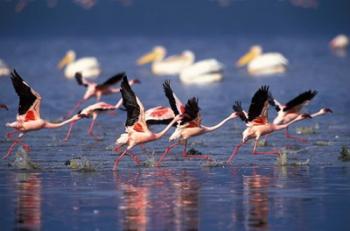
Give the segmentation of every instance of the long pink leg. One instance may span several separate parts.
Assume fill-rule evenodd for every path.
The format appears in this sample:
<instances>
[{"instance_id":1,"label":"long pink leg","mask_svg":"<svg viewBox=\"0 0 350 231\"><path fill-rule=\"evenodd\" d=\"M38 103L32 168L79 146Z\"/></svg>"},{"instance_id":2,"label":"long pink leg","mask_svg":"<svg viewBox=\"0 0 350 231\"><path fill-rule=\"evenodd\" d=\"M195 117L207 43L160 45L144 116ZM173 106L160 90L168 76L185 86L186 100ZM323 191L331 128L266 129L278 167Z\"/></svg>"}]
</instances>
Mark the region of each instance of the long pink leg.
<instances>
[{"instance_id":1,"label":"long pink leg","mask_svg":"<svg viewBox=\"0 0 350 231\"><path fill-rule=\"evenodd\" d=\"M7 159L12 153L15 146L19 143L20 143L20 139L16 139L11 145L8 150L7 153L2 159Z\"/></svg>"},{"instance_id":2,"label":"long pink leg","mask_svg":"<svg viewBox=\"0 0 350 231\"><path fill-rule=\"evenodd\" d=\"M160 164L165 157L171 150L173 148L178 145L178 143L174 143L170 145L165 149L165 150L163 154L161 156L159 160L156 165L158 168L160 165Z\"/></svg>"},{"instance_id":3,"label":"long pink leg","mask_svg":"<svg viewBox=\"0 0 350 231\"><path fill-rule=\"evenodd\" d=\"M69 111L68 112L64 118L65 119L72 115L75 110L79 108L82 103L86 101L83 99L82 99L78 101L73 108Z\"/></svg>"},{"instance_id":4,"label":"long pink leg","mask_svg":"<svg viewBox=\"0 0 350 231\"><path fill-rule=\"evenodd\" d=\"M306 143L307 143L307 140L299 137L290 135L288 131L288 126L285 131L285 137L291 139L293 139L299 142Z\"/></svg>"},{"instance_id":5,"label":"long pink leg","mask_svg":"<svg viewBox=\"0 0 350 231\"><path fill-rule=\"evenodd\" d=\"M17 133L19 131L15 130L11 132L8 132L6 135L6 136L8 139L12 139L13 134Z\"/></svg>"},{"instance_id":6,"label":"long pink leg","mask_svg":"<svg viewBox=\"0 0 350 231\"><path fill-rule=\"evenodd\" d=\"M130 150L128 153L129 155L135 163L136 165L140 165L141 163L141 162L137 156L135 156L137 155L132 152Z\"/></svg>"},{"instance_id":7,"label":"long pink leg","mask_svg":"<svg viewBox=\"0 0 350 231\"><path fill-rule=\"evenodd\" d=\"M75 122L71 122L68 130L66 135L64 139L65 142L68 141L69 137L70 137L71 133L73 127L77 121L73 121Z\"/></svg>"},{"instance_id":8,"label":"long pink leg","mask_svg":"<svg viewBox=\"0 0 350 231\"><path fill-rule=\"evenodd\" d=\"M252 153L256 155L257 154L273 155L280 155L280 151L278 150L274 150L267 152L260 152L256 151L258 140L257 138L255 141L254 147L252 151Z\"/></svg>"},{"instance_id":9,"label":"long pink leg","mask_svg":"<svg viewBox=\"0 0 350 231\"><path fill-rule=\"evenodd\" d=\"M184 146L183 152L182 154L183 158L196 159L202 159L211 160L208 155L188 155L187 152L187 141L186 139Z\"/></svg>"},{"instance_id":10,"label":"long pink leg","mask_svg":"<svg viewBox=\"0 0 350 231\"><path fill-rule=\"evenodd\" d=\"M95 124L96 118L93 118L88 130L88 133L91 137L93 134L93 129Z\"/></svg>"},{"instance_id":11,"label":"long pink leg","mask_svg":"<svg viewBox=\"0 0 350 231\"><path fill-rule=\"evenodd\" d=\"M238 153L238 152L240 148L244 143L242 142L237 145L236 146L233 150L229 158L228 158L226 162L227 164L231 164L232 161Z\"/></svg>"},{"instance_id":12,"label":"long pink leg","mask_svg":"<svg viewBox=\"0 0 350 231\"><path fill-rule=\"evenodd\" d=\"M120 160L127 154L128 150L127 148L119 157L115 159L114 166L113 167L113 171L116 171L118 167Z\"/></svg>"}]
</instances>

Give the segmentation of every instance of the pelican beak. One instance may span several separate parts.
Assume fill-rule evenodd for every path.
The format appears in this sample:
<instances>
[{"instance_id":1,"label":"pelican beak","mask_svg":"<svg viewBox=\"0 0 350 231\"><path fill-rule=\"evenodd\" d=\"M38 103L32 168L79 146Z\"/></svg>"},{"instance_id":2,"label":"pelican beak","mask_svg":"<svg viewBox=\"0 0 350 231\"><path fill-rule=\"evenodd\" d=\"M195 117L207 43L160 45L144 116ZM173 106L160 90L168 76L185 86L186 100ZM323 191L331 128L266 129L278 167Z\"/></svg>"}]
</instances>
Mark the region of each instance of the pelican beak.
<instances>
[{"instance_id":1,"label":"pelican beak","mask_svg":"<svg viewBox=\"0 0 350 231\"><path fill-rule=\"evenodd\" d=\"M145 65L145 64L153 62L155 59L156 61L157 55L157 53L153 51L151 52L150 52L144 55L137 60L137 64L140 65Z\"/></svg>"},{"instance_id":2,"label":"pelican beak","mask_svg":"<svg viewBox=\"0 0 350 231\"><path fill-rule=\"evenodd\" d=\"M257 56L256 55L254 52L250 51L245 54L236 62L236 66L238 67L242 67L246 65Z\"/></svg>"},{"instance_id":3,"label":"pelican beak","mask_svg":"<svg viewBox=\"0 0 350 231\"><path fill-rule=\"evenodd\" d=\"M60 61L57 66L59 69L62 69L71 62L69 56L67 55L65 55Z\"/></svg>"}]
</instances>

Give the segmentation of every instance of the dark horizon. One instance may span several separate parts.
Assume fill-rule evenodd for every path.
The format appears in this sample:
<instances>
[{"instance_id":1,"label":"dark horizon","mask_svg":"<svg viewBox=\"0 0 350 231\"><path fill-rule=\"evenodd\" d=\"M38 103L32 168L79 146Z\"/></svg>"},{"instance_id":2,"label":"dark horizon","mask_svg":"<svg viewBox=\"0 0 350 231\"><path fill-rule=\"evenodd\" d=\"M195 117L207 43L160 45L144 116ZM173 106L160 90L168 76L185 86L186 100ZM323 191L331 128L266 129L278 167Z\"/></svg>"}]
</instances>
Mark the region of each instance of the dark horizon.
<instances>
[{"instance_id":1,"label":"dark horizon","mask_svg":"<svg viewBox=\"0 0 350 231\"><path fill-rule=\"evenodd\" d=\"M239 0L215 1L203 0L171 1L157 0L143 1L139 0L131 1L98 1L90 8L83 7L72 1L28 1L28 5L18 6L20 1L0 1L0 36L4 37L19 36L37 37L42 36L127 36L131 35L138 36L174 36L178 35L185 36L207 35L218 36L223 34L228 35L329 35L341 33L350 33L349 25L350 19L350 1L340 0L335 2L311 0L304 0L304 2L312 4L307 8L295 5L295 0L288 1L274 0L259 1L255 0Z\"/></svg>"}]
</instances>

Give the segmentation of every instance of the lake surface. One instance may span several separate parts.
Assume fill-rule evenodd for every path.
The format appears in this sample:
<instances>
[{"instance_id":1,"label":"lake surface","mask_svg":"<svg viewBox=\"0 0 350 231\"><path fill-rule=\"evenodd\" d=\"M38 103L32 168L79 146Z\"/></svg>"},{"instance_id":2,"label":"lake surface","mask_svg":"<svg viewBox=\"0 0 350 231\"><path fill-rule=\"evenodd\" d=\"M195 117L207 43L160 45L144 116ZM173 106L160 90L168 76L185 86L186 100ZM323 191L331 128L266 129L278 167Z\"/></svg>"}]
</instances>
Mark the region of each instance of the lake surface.
<instances>
[{"instance_id":1,"label":"lake surface","mask_svg":"<svg viewBox=\"0 0 350 231\"><path fill-rule=\"evenodd\" d=\"M350 127L347 120L350 110L349 80L350 62L349 56L339 58L328 49L328 37L267 37L258 38L233 37L203 37L145 38L141 37L107 38L94 38L0 39L0 56L20 73L25 79L43 98L41 110L42 117L53 120L61 119L65 114L83 94L85 89L80 87L72 80L66 80L56 66L58 61L67 49L74 49L79 56L96 56L102 64L103 74L96 80L101 82L116 72L127 71L129 78L139 78L142 83L133 88L147 108L159 105L169 105L160 86L165 79L171 79L174 91L184 101L193 96L198 96L204 125L215 124L230 114L234 100L241 100L244 107L248 108L251 97L259 86L267 84L276 98L283 102L308 89L318 90L318 94L305 110L312 113L323 107L333 108L333 114L299 123L289 129L294 135L298 126L314 127L314 134L300 136L309 140L306 144L284 139L283 131L270 136L267 147L259 147L260 151L275 148L289 148L287 166L277 166L274 156L252 156L250 143L243 147L231 166L207 167L205 162L181 159L181 148L176 148L168 155L161 168L145 167L136 167L128 157L122 161L118 172L113 173L111 169L116 155L112 150L115 140L124 130L125 113L121 111L111 114L101 115L97 120L95 131L97 138L88 137L87 132L90 120L79 121L73 130L72 137L68 142L62 142L68 128L40 131L27 134L24 139L31 147L30 158L41 166L41 170L23 171L9 167L15 156L0 161L0 226L2 230L60 230L64 229L101 230L268 230L349 230L348 215L350 211L350 165L338 159L341 147L350 144ZM149 66L137 67L134 60L157 44L165 45L171 55L187 48L196 52L197 60L214 57L225 64L225 74L223 82L204 86L185 86L175 77L152 77ZM289 59L288 73L279 76L256 78L249 77L245 70L234 69L234 62L254 43L261 43L266 51L279 51ZM244 126L239 120L234 120L215 132L190 140L190 147L211 156L219 162L227 159L235 145L239 143ZM10 111L0 111L0 125L13 120L16 114L18 99L8 78L0 77L0 100L9 106ZM139 148L134 150L143 161L157 159L168 144L167 137L146 145L146 151ZM82 155L92 162L96 169L93 173L71 171L65 165L65 161ZM11 143L5 136L9 129L2 126L0 136L0 152L4 155ZM113 103L120 99L119 94L102 98L105 102ZM163 127L151 127L157 131ZM91 99L85 106L95 102ZM276 113L271 110L271 119Z\"/></svg>"}]
</instances>

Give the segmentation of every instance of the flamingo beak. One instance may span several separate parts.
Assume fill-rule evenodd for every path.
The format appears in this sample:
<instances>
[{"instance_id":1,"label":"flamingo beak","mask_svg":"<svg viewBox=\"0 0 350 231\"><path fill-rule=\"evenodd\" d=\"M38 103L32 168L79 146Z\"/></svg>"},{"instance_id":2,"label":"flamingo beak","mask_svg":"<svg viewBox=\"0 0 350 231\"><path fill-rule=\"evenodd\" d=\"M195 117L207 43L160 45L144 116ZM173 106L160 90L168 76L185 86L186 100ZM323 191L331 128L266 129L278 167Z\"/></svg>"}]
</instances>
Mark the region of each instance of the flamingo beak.
<instances>
[{"instance_id":1,"label":"flamingo beak","mask_svg":"<svg viewBox=\"0 0 350 231\"><path fill-rule=\"evenodd\" d=\"M303 114L302 117L304 119L311 119L312 118L311 115L307 114Z\"/></svg>"},{"instance_id":2,"label":"flamingo beak","mask_svg":"<svg viewBox=\"0 0 350 231\"><path fill-rule=\"evenodd\" d=\"M135 79L133 80L135 84L140 84L141 82L139 79Z\"/></svg>"},{"instance_id":3,"label":"flamingo beak","mask_svg":"<svg viewBox=\"0 0 350 231\"><path fill-rule=\"evenodd\" d=\"M157 55L158 56L156 52L152 51L153 52L150 52L144 55L137 60L137 64L140 65L144 65L148 63L150 63L157 59Z\"/></svg>"},{"instance_id":4,"label":"flamingo beak","mask_svg":"<svg viewBox=\"0 0 350 231\"><path fill-rule=\"evenodd\" d=\"M334 113L332 112L334 111L329 108L325 108L325 112L332 113Z\"/></svg>"},{"instance_id":5,"label":"flamingo beak","mask_svg":"<svg viewBox=\"0 0 350 231\"><path fill-rule=\"evenodd\" d=\"M242 67L246 65L257 56L256 55L254 52L250 51L245 54L236 62L236 66L238 67Z\"/></svg>"}]
</instances>

